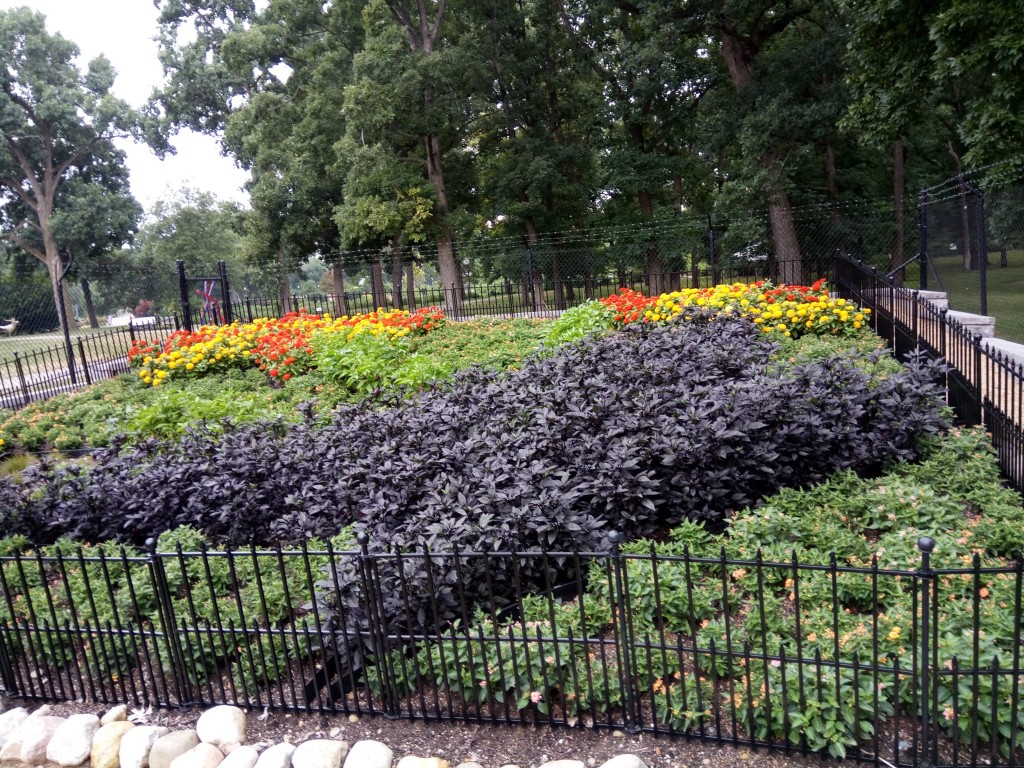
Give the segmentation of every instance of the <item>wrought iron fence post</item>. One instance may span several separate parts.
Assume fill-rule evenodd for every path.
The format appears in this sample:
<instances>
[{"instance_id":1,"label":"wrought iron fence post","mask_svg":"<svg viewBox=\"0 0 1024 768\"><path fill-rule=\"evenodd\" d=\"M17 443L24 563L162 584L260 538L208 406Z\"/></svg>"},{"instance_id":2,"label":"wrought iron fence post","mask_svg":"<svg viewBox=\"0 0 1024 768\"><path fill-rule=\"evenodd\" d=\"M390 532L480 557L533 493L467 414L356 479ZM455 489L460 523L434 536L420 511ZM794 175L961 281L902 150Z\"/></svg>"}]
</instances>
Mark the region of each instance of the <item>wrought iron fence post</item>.
<instances>
[{"instance_id":1,"label":"wrought iron fence post","mask_svg":"<svg viewBox=\"0 0 1024 768\"><path fill-rule=\"evenodd\" d=\"M222 300L223 318L225 324L231 324L233 321L233 313L227 267L225 260L218 260L218 275L220 279Z\"/></svg>"},{"instance_id":2,"label":"wrought iron fence post","mask_svg":"<svg viewBox=\"0 0 1024 768\"><path fill-rule=\"evenodd\" d=\"M987 273L988 251L985 217L985 201L983 192L979 188L975 189L977 212L976 220L978 245L980 252L979 271L980 279L980 314L987 317Z\"/></svg>"},{"instance_id":3,"label":"wrought iron fence post","mask_svg":"<svg viewBox=\"0 0 1024 768\"><path fill-rule=\"evenodd\" d=\"M162 560L156 548L157 541L154 537L145 541L148 554L148 563L152 577L157 608L165 639L175 691L180 704L191 704L193 698L183 651L177 631L176 620L166 573Z\"/></svg>"},{"instance_id":4,"label":"wrought iron fence post","mask_svg":"<svg viewBox=\"0 0 1024 768\"><path fill-rule=\"evenodd\" d=\"M928 267L927 219L928 195L927 188L921 188L919 195L919 215L918 219L919 229L919 250L918 254L920 274L919 279L919 286L921 290L927 290L928 286L928 279L927 275Z\"/></svg>"},{"instance_id":5,"label":"wrought iron fence post","mask_svg":"<svg viewBox=\"0 0 1024 768\"><path fill-rule=\"evenodd\" d=\"M614 585L610 585L614 589L616 610L614 618L616 642L620 676L625 700L625 730L630 733L638 733L641 729L638 718L636 683L632 666L632 647L631 618L629 614L628 598L624 585L623 570L626 566L625 561L622 557L619 546L626 538L621 532L614 530L608 534L608 541L612 545L611 562Z\"/></svg>"},{"instance_id":6,"label":"wrought iron fence post","mask_svg":"<svg viewBox=\"0 0 1024 768\"><path fill-rule=\"evenodd\" d=\"M86 383L88 385L92 385L91 375L89 370L83 341L80 336L77 340L77 344Z\"/></svg>"},{"instance_id":7,"label":"wrought iron fence post","mask_svg":"<svg viewBox=\"0 0 1024 768\"><path fill-rule=\"evenodd\" d=\"M974 384L975 390L978 394L978 407L977 420L973 423L988 427L986 420L986 411L984 407L985 394L983 390L982 371L983 362L982 347L982 336L979 334L975 334L972 339L973 348L974 380Z\"/></svg>"},{"instance_id":8,"label":"wrought iron fence post","mask_svg":"<svg viewBox=\"0 0 1024 768\"><path fill-rule=\"evenodd\" d=\"M58 307L58 314L61 324L63 335L70 379L72 385L77 385L77 376L73 348L70 333L69 321L66 310L62 274L57 281Z\"/></svg>"},{"instance_id":9,"label":"wrought iron fence post","mask_svg":"<svg viewBox=\"0 0 1024 768\"><path fill-rule=\"evenodd\" d=\"M931 672L929 667L930 639L931 582L933 574L930 564L930 557L936 543L932 538L925 536L920 538L917 543L921 554L921 565L916 575L921 583L921 615L919 627L921 698L922 738L922 758L918 765L922 768L928 768L935 765L937 756L937 745L933 744L931 701L932 682L930 678Z\"/></svg>"},{"instance_id":10,"label":"wrought iron fence post","mask_svg":"<svg viewBox=\"0 0 1024 768\"><path fill-rule=\"evenodd\" d=\"M3 684L4 690L8 696L15 696L18 694L17 683L14 673L11 661L12 654L8 651L6 633L0 630L0 680Z\"/></svg>"},{"instance_id":11,"label":"wrought iron fence post","mask_svg":"<svg viewBox=\"0 0 1024 768\"><path fill-rule=\"evenodd\" d=\"M367 609L368 632L373 650L375 666L381 692L381 701L385 718L398 718L398 698L387 663L387 618L384 611L383 599L368 549L369 537L365 532L360 532L355 538L360 547L359 556L359 566Z\"/></svg>"},{"instance_id":12,"label":"wrought iron fence post","mask_svg":"<svg viewBox=\"0 0 1024 768\"><path fill-rule=\"evenodd\" d=\"M28 405L31 401L31 399L24 370L19 354L16 350L14 353L14 358L15 366L19 380L20 385L24 399L24 405Z\"/></svg>"},{"instance_id":13,"label":"wrought iron fence post","mask_svg":"<svg viewBox=\"0 0 1024 768\"><path fill-rule=\"evenodd\" d=\"M176 267L178 278L180 303L181 305L183 326L185 330L191 333L193 329L192 324L191 312L188 293L188 289L184 261L180 259L176 261Z\"/></svg>"}]
</instances>

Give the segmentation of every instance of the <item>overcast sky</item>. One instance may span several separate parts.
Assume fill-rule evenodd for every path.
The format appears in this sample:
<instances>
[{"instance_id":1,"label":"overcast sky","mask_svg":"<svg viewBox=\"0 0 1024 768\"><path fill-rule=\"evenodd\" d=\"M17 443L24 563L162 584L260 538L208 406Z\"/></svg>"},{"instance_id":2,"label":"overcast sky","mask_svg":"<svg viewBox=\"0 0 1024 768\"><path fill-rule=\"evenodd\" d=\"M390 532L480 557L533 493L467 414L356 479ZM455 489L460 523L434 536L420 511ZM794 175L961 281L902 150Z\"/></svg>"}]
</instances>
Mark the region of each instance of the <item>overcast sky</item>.
<instances>
[{"instance_id":1,"label":"overcast sky","mask_svg":"<svg viewBox=\"0 0 1024 768\"><path fill-rule=\"evenodd\" d=\"M48 31L57 32L76 43L81 51L79 66L84 71L87 62L102 53L111 61L117 73L113 92L135 106L141 106L162 78L155 41L158 12L150 0L0 0L0 9L27 6L45 15ZM146 146L124 142L121 146L127 155L133 194L148 211L157 199L167 199L184 187L210 192L220 199L247 202L249 196L240 189L249 176L236 167L231 159L221 156L217 139L184 131L173 140L178 153L160 162Z\"/></svg>"}]
</instances>

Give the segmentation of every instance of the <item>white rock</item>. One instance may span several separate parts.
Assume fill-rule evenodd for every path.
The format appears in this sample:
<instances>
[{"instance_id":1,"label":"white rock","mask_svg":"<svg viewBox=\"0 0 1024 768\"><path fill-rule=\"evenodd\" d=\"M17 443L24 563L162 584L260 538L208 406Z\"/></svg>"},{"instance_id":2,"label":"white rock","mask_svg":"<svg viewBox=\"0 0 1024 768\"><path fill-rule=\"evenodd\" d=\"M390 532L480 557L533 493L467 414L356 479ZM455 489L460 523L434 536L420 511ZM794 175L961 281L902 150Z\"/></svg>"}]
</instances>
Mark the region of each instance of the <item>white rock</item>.
<instances>
[{"instance_id":1,"label":"white rock","mask_svg":"<svg viewBox=\"0 0 1024 768\"><path fill-rule=\"evenodd\" d=\"M343 768L391 768L394 758L393 751L385 744L376 740L362 740L355 743L350 749Z\"/></svg>"},{"instance_id":2,"label":"white rock","mask_svg":"<svg viewBox=\"0 0 1024 768\"><path fill-rule=\"evenodd\" d=\"M459 764L454 768L484 768L479 762L470 762L464 762Z\"/></svg>"},{"instance_id":3,"label":"white rock","mask_svg":"<svg viewBox=\"0 0 1024 768\"><path fill-rule=\"evenodd\" d=\"M132 723L125 721L114 721L102 725L93 737L90 759L92 768L118 768L120 743L124 735L135 727Z\"/></svg>"},{"instance_id":4,"label":"white rock","mask_svg":"<svg viewBox=\"0 0 1024 768\"><path fill-rule=\"evenodd\" d=\"M162 726L138 726L124 735L121 741L119 751L119 760L120 768L149 768L149 757L153 746L160 737L169 733L169 729Z\"/></svg>"},{"instance_id":5,"label":"white rock","mask_svg":"<svg viewBox=\"0 0 1024 768\"><path fill-rule=\"evenodd\" d=\"M600 768L647 768L645 762L637 756L630 754L621 754L610 759L602 764Z\"/></svg>"},{"instance_id":6,"label":"white rock","mask_svg":"<svg viewBox=\"0 0 1024 768\"><path fill-rule=\"evenodd\" d=\"M293 768L341 768L342 762L348 751L348 744L343 741L323 739L313 739L300 744L292 755L291 760Z\"/></svg>"},{"instance_id":7,"label":"white rock","mask_svg":"<svg viewBox=\"0 0 1024 768\"><path fill-rule=\"evenodd\" d=\"M20 733L16 732L8 739L0 749L0 764L5 764L11 762L16 762L20 761L20 754L22 742Z\"/></svg>"},{"instance_id":8,"label":"white rock","mask_svg":"<svg viewBox=\"0 0 1024 768\"><path fill-rule=\"evenodd\" d=\"M571 760L557 760L543 763L541 768L586 768L585 763L581 761Z\"/></svg>"},{"instance_id":9,"label":"white rock","mask_svg":"<svg viewBox=\"0 0 1024 768\"><path fill-rule=\"evenodd\" d=\"M100 726L100 719L95 714L75 714L67 718L54 734L47 747L46 754L47 760L63 766L77 766L83 764L90 756L93 738Z\"/></svg>"},{"instance_id":10,"label":"white rock","mask_svg":"<svg viewBox=\"0 0 1024 768\"><path fill-rule=\"evenodd\" d=\"M201 742L207 743L221 748L226 753L239 745L244 744L246 739L246 715L240 708L229 705L221 705L209 709L200 716L195 729Z\"/></svg>"},{"instance_id":11,"label":"white rock","mask_svg":"<svg viewBox=\"0 0 1024 768\"><path fill-rule=\"evenodd\" d=\"M0 748L4 745L13 734L17 731L28 716L28 711L22 707L9 710L0 715Z\"/></svg>"},{"instance_id":12,"label":"white rock","mask_svg":"<svg viewBox=\"0 0 1024 768\"><path fill-rule=\"evenodd\" d=\"M114 707L107 711L100 719L101 726L111 722L122 721L127 720L127 706L123 704Z\"/></svg>"},{"instance_id":13,"label":"white rock","mask_svg":"<svg viewBox=\"0 0 1024 768\"><path fill-rule=\"evenodd\" d=\"M292 755L296 749L294 745L285 742L270 747L262 753L261 753L257 762L255 768L290 768Z\"/></svg>"},{"instance_id":14,"label":"white rock","mask_svg":"<svg viewBox=\"0 0 1024 768\"><path fill-rule=\"evenodd\" d=\"M169 768L171 762L181 755L187 752L199 744L199 740L194 730L187 730L171 732L157 739L149 754L149 768Z\"/></svg>"},{"instance_id":15,"label":"white rock","mask_svg":"<svg viewBox=\"0 0 1024 768\"><path fill-rule=\"evenodd\" d=\"M53 736L61 725L65 722L65 718L44 716L26 718L21 728L22 744L20 754L21 761L33 766L45 762L47 747Z\"/></svg>"},{"instance_id":16,"label":"white rock","mask_svg":"<svg viewBox=\"0 0 1024 768\"><path fill-rule=\"evenodd\" d=\"M225 758L224 754L215 746L208 743L202 742L173 760L169 768L218 768Z\"/></svg>"},{"instance_id":17,"label":"white rock","mask_svg":"<svg viewBox=\"0 0 1024 768\"><path fill-rule=\"evenodd\" d=\"M40 717L49 716L52 710L49 704L43 704L37 709L32 712L29 716L29 718L36 718Z\"/></svg>"},{"instance_id":18,"label":"white rock","mask_svg":"<svg viewBox=\"0 0 1024 768\"><path fill-rule=\"evenodd\" d=\"M399 762L397 768L449 768L449 762L436 757L424 758L413 756L405 756Z\"/></svg>"},{"instance_id":19,"label":"white rock","mask_svg":"<svg viewBox=\"0 0 1024 768\"><path fill-rule=\"evenodd\" d=\"M251 746L240 746L230 752L218 768L253 768L258 760L259 756L257 749Z\"/></svg>"}]
</instances>

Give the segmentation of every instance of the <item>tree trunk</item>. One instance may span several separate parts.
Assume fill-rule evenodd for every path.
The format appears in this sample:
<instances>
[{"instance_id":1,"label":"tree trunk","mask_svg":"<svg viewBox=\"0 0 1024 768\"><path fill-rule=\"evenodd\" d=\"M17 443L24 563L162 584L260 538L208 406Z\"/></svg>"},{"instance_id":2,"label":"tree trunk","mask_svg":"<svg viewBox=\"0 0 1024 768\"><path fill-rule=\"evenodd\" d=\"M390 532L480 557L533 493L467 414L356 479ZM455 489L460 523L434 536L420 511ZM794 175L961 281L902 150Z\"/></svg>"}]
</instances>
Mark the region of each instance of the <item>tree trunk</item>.
<instances>
[{"instance_id":1,"label":"tree trunk","mask_svg":"<svg viewBox=\"0 0 1024 768\"><path fill-rule=\"evenodd\" d=\"M788 193L780 189L769 192L769 213L779 282L789 285L799 285L803 280L801 258L798 239L793 218L792 208Z\"/></svg>"},{"instance_id":2,"label":"tree trunk","mask_svg":"<svg viewBox=\"0 0 1024 768\"><path fill-rule=\"evenodd\" d=\"M337 316L348 315L347 304L345 296L345 286L343 269L339 261L332 268L332 280L333 292L335 296L335 312Z\"/></svg>"},{"instance_id":3,"label":"tree trunk","mask_svg":"<svg viewBox=\"0 0 1024 768\"><path fill-rule=\"evenodd\" d=\"M461 272L455 262L453 238L448 222L448 204L441 153L440 140L434 136L426 136L424 140L426 151L428 176L434 188L437 200L438 217L441 229L437 244L440 280L444 289L446 310L455 310L463 297Z\"/></svg>"},{"instance_id":4,"label":"tree trunk","mask_svg":"<svg viewBox=\"0 0 1024 768\"><path fill-rule=\"evenodd\" d=\"M534 309L537 311L545 311L546 307L542 273L531 258L531 263L533 263L531 274L526 278L532 283L534 302ZM535 223L531 217L528 216L524 218L524 223L527 233L527 239L528 247L533 248L539 243L539 235Z\"/></svg>"},{"instance_id":5,"label":"tree trunk","mask_svg":"<svg viewBox=\"0 0 1024 768\"><path fill-rule=\"evenodd\" d=\"M406 263L404 268L406 283L407 306L410 311L414 311L416 307L414 278L415 279L413 262L411 260Z\"/></svg>"},{"instance_id":6,"label":"tree trunk","mask_svg":"<svg viewBox=\"0 0 1024 768\"><path fill-rule=\"evenodd\" d=\"M768 191L768 210L780 281L790 284L800 283L801 277L801 255L790 201L778 175L779 159L769 150L759 160L760 167L770 173ZM739 93L752 85L753 64L759 52L758 45L755 38L741 36L731 25L723 25L720 29L722 37L720 52L726 64L735 91Z\"/></svg>"},{"instance_id":7,"label":"tree trunk","mask_svg":"<svg viewBox=\"0 0 1024 768\"><path fill-rule=\"evenodd\" d=\"M901 285L904 278L904 270L900 269L896 274L896 267L903 262L905 245L905 209L904 205L905 193L905 154L903 141L899 139L893 143L893 188L896 229L894 246L890 258L890 272L894 272L893 276Z\"/></svg>"},{"instance_id":8,"label":"tree trunk","mask_svg":"<svg viewBox=\"0 0 1024 768\"><path fill-rule=\"evenodd\" d=\"M647 247L645 259L645 269L650 295L656 296L661 294L664 281L664 269L661 258L660 250L655 242L650 242ZM638 194L638 201L642 217L646 220L653 218L653 201L650 191L646 189L639 189Z\"/></svg>"},{"instance_id":9,"label":"tree trunk","mask_svg":"<svg viewBox=\"0 0 1024 768\"><path fill-rule=\"evenodd\" d=\"M565 288L560 259L557 253L552 254L552 268L551 273L554 286L554 292L555 308L560 311L566 308Z\"/></svg>"},{"instance_id":10,"label":"tree trunk","mask_svg":"<svg viewBox=\"0 0 1024 768\"><path fill-rule=\"evenodd\" d=\"M278 275L279 287L278 285L280 306L279 317L291 311L291 294L285 249L283 243L278 246Z\"/></svg>"},{"instance_id":11,"label":"tree trunk","mask_svg":"<svg viewBox=\"0 0 1024 768\"><path fill-rule=\"evenodd\" d=\"M89 280L84 278L80 281L83 292L84 299L90 327L95 329L99 327L98 320L91 291Z\"/></svg>"},{"instance_id":12,"label":"tree trunk","mask_svg":"<svg viewBox=\"0 0 1024 768\"><path fill-rule=\"evenodd\" d=\"M397 243L393 243L392 248L392 307L395 309L403 309L402 284L403 271L402 270L402 259L401 248Z\"/></svg>"},{"instance_id":13,"label":"tree trunk","mask_svg":"<svg viewBox=\"0 0 1024 768\"><path fill-rule=\"evenodd\" d=\"M373 306L374 310L385 307L386 301L386 295L383 280L383 271L380 257L375 255L369 260L369 267L371 282L371 290Z\"/></svg>"}]
</instances>

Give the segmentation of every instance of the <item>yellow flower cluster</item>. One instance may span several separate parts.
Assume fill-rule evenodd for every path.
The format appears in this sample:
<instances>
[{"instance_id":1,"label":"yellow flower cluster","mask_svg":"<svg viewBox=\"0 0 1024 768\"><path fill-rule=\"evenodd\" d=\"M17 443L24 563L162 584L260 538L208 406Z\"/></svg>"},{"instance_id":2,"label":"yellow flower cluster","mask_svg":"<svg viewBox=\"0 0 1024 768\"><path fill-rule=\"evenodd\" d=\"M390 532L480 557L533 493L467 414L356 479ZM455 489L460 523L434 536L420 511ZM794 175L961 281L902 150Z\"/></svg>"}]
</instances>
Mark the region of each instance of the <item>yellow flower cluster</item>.
<instances>
[{"instance_id":1,"label":"yellow flower cluster","mask_svg":"<svg viewBox=\"0 0 1024 768\"><path fill-rule=\"evenodd\" d=\"M852 334L867 326L870 309L861 309L844 299L831 296L824 286L824 281L820 280L811 286L774 286L767 282L723 284L704 289L687 289L659 295L641 317L646 322L664 322L680 314L684 308L693 306L707 308L717 313L732 314L748 317L765 333L776 333L793 338L808 334Z\"/></svg>"}]
</instances>

